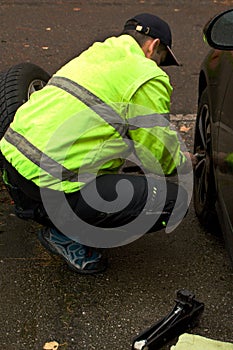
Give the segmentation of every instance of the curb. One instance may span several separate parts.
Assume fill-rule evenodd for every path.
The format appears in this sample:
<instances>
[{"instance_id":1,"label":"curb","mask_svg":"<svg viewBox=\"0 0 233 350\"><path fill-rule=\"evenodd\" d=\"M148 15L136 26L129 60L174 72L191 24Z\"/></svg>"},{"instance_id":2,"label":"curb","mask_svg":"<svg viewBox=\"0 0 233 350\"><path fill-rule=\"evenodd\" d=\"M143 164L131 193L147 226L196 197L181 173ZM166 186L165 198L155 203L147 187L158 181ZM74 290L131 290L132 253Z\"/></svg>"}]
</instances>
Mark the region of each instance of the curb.
<instances>
[{"instance_id":1,"label":"curb","mask_svg":"<svg viewBox=\"0 0 233 350\"><path fill-rule=\"evenodd\" d=\"M195 121L196 119L196 114L170 114L170 121Z\"/></svg>"}]
</instances>

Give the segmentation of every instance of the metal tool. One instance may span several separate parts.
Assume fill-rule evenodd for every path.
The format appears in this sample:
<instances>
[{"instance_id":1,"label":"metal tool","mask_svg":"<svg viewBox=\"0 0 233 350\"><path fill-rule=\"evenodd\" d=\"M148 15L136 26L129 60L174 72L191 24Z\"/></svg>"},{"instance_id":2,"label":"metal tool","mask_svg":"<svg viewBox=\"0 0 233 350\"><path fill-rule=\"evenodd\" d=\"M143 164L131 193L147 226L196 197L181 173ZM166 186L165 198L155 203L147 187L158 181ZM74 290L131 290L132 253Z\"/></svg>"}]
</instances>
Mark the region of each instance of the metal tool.
<instances>
[{"instance_id":1,"label":"metal tool","mask_svg":"<svg viewBox=\"0 0 233 350\"><path fill-rule=\"evenodd\" d=\"M204 304L196 300L194 294L188 290L182 289L177 292L177 297L175 300L176 305L169 314L151 327L137 336L133 341L132 350L154 350L158 349L167 342L186 331L196 326L198 322L200 316L204 309Z\"/></svg>"},{"instance_id":2,"label":"metal tool","mask_svg":"<svg viewBox=\"0 0 233 350\"><path fill-rule=\"evenodd\" d=\"M199 162L206 157L206 152L204 151L201 152L203 153L196 153L193 155L197 158L198 162Z\"/></svg>"}]
</instances>

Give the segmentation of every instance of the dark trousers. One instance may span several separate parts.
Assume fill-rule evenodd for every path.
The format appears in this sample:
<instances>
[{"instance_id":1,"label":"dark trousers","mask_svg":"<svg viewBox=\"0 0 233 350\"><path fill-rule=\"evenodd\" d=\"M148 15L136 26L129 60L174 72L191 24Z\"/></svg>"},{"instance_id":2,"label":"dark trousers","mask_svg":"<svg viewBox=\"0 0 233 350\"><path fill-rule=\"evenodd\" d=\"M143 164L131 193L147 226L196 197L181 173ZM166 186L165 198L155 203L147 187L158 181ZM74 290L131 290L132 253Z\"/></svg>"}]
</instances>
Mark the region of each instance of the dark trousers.
<instances>
[{"instance_id":1,"label":"dark trousers","mask_svg":"<svg viewBox=\"0 0 233 350\"><path fill-rule=\"evenodd\" d=\"M73 211L84 221L94 226L106 228L112 228L121 226L129 223L144 211L148 214L156 216L155 222L147 232L154 232L165 227L172 214L174 223L178 222L184 215L182 214L187 211L187 193L183 188L179 188L179 202L176 206L176 213L172 212L177 198L178 188L177 184L167 181L165 182L166 188L166 198L164 198L164 182L155 178L150 178L148 182L145 176L126 174L114 174L109 175L102 175L86 185L82 190L70 194L66 194L66 198ZM47 214L42 201L39 187L32 182L23 177L6 161L4 161L4 171L6 172L9 192L15 203L15 209L16 215L23 219L31 219L43 225L52 227L54 226ZM118 198L117 186L120 180L126 180L120 195L124 197L123 202L130 195L131 200L124 208L118 207L121 201L117 202L115 207L109 210L109 205ZM96 188L99 196L105 201L102 207L95 208L91 204L86 202L86 198L93 198ZM58 209L60 204L56 202L54 205L54 209L60 217L63 215L62 208ZM48 195L47 198L53 198L54 191L46 189ZM132 191L127 191L130 185ZM161 208L161 206L164 200L164 204Z\"/></svg>"}]
</instances>

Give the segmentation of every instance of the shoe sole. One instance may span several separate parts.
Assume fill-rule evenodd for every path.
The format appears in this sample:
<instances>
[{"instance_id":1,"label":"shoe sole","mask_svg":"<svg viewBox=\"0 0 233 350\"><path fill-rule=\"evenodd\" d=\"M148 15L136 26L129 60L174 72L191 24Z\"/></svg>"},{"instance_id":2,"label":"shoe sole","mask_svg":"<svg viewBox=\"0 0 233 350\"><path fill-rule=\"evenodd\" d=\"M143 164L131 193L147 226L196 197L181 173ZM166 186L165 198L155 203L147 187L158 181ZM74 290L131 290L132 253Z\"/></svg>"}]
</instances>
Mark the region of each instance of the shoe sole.
<instances>
[{"instance_id":1,"label":"shoe sole","mask_svg":"<svg viewBox=\"0 0 233 350\"><path fill-rule=\"evenodd\" d=\"M67 260L63 257L63 258L66 262L69 268L73 271L74 271L79 274L84 274L88 275L95 274L103 273L107 268L107 258L102 258L98 264L98 268L94 269L83 269L76 268Z\"/></svg>"}]
</instances>

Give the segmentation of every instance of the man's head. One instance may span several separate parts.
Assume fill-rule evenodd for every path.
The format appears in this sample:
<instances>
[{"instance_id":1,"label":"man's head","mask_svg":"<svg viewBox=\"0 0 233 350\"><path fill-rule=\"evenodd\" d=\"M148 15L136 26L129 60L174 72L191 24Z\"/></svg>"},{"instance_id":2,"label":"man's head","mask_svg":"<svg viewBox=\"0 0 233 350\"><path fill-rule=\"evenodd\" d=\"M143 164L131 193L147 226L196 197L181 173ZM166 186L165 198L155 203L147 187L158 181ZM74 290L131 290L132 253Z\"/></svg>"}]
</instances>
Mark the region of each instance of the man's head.
<instances>
[{"instance_id":1,"label":"man's head","mask_svg":"<svg viewBox=\"0 0 233 350\"><path fill-rule=\"evenodd\" d=\"M179 65L179 64L175 56L171 50L172 41L172 37L170 27L165 21L158 17L154 15L146 13L137 15L129 20L125 23L124 29L122 34L128 34L132 36L138 43L142 48L144 52L146 57L156 61L158 65L164 66L175 65Z\"/></svg>"}]
</instances>

